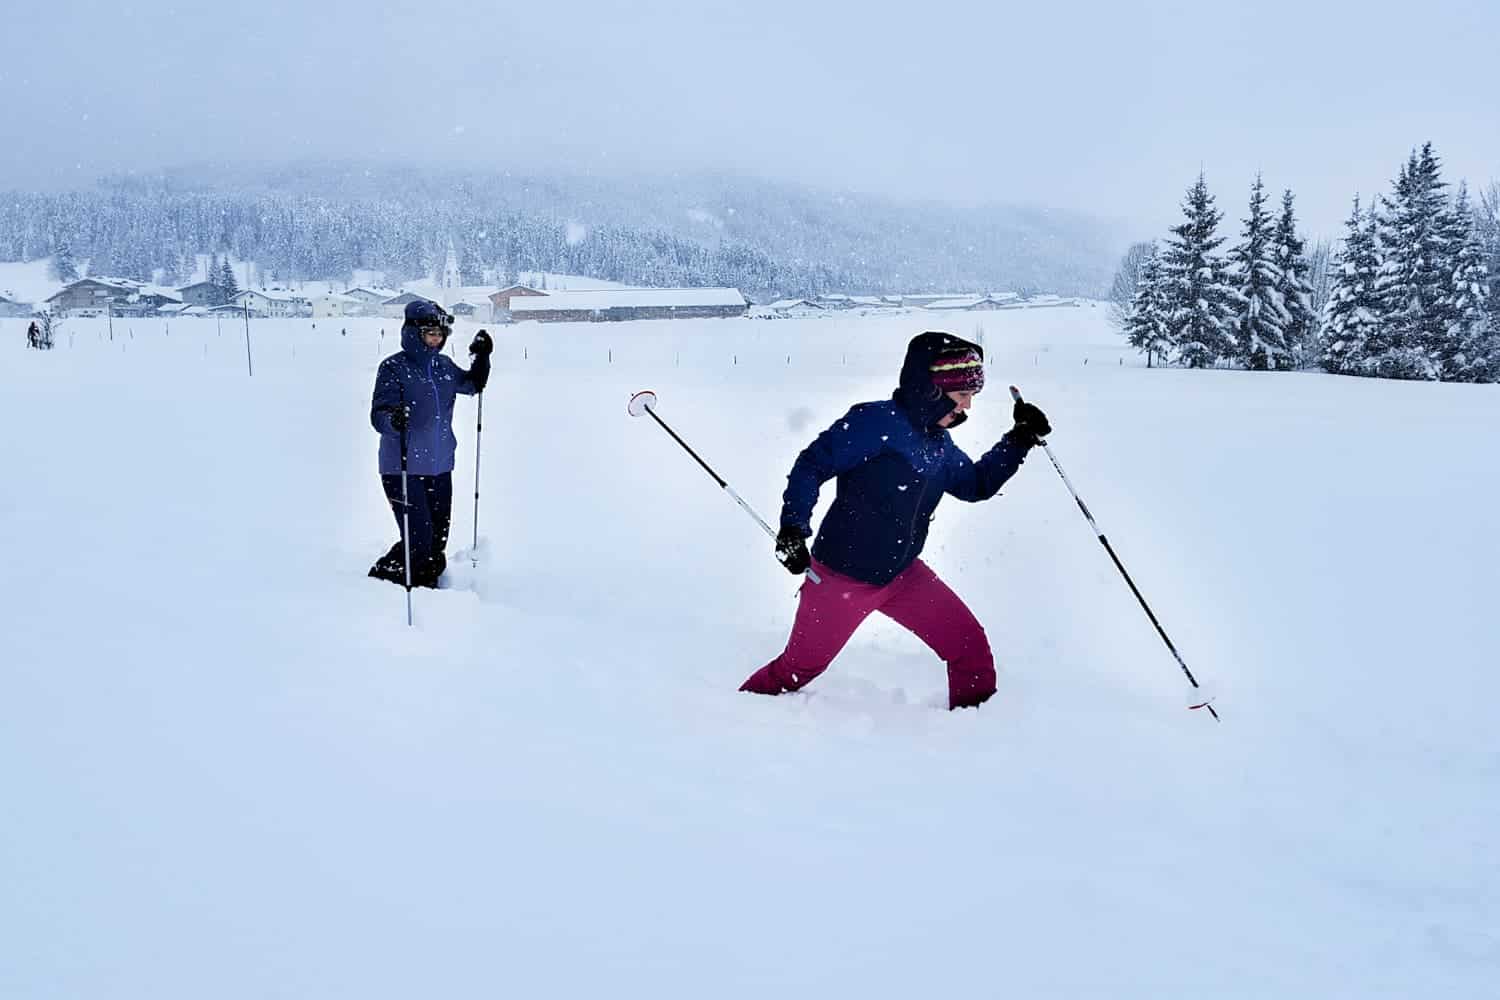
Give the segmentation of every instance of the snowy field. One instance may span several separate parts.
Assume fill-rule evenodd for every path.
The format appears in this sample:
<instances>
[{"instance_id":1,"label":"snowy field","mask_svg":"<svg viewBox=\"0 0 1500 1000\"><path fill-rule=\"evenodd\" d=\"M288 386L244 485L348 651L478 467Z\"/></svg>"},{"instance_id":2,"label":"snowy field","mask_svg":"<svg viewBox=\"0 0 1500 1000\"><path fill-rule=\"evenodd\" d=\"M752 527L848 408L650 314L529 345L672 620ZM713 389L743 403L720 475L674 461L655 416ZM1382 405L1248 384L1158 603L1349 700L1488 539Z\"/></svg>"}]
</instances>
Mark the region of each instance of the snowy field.
<instances>
[{"instance_id":1,"label":"snowy field","mask_svg":"<svg viewBox=\"0 0 1500 1000\"><path fill-rule=\"evenodd\" d=\"M1312 375L1148 370L1120 348L1099 307L970 315L501 328L484 414L479 567L472 566L475 401L461 398L450 590L415 594L416 628L406 628L403 591L364 577L397 533L378 484L367 408L376 362L397 347L391 320L253 321L254 377L247 376L243 324L190 321L67 321L53 353L25 351L22 320L0 320L0 526L0 797L0 998L80 1000L479 997L1494 997L1500 989L1500 677L1500 541L1494 528L1500 387L1379 382ZM1184 707L1187 684L1041 453L992 502L940 506L926 558L973 607L996 648L1000 693L979 711L943 711L944 669L914 638L873 618L808 692L774 700L735 693L738 683L782 648L797 585L771 558L769 541L657 427L624 412L631 391L655 388L661 415L773 522L793 456L852 402L888 396L908 337L941 324L988 347L991 383L955 439L976 456L1009 426L1008 381L1049 412L1058 457L1198 677L1217 692L1222 724Z\"/></svg>"}]
</instances>

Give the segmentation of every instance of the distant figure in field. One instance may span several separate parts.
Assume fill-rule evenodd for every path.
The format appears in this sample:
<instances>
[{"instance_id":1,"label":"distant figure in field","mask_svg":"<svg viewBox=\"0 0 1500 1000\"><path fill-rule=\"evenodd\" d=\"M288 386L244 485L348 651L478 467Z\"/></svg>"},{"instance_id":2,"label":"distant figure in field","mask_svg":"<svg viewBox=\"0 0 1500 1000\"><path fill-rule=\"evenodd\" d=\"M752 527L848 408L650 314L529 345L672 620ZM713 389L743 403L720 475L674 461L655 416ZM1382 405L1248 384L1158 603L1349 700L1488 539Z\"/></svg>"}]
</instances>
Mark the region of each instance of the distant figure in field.
<instances>
[{"instance_id":1,"label":"distant figure in field","mask_svg":"<svg viewBox=\"0 0 1500 1000\"><path fill-rule=\"evenodd\" d=\"M978 706L992 696L996 687L995 661L983 629L968 607L920 558L934 511L945 492L969 502L989 499L1016 473L1030 449L1052 431L1043 412L1029 403L1016 402L1013 428L975 463L954 443L948 431L966 420L966 412L984 385L983 348L947 333L927 331L910 341L897 388L891 399L857 404L801 452L789 474L775 552L789 572L802 575L811 565L823 582L803 581L793 628L784 651L743 683L741 691L770 695L801 689L824 671L864 619L877 610L914 633L947 663L950 709ZM823 483L837 477L837 493L809 554L810 519Z\"/></svg>"},{"instance_id":2,"label":"distant figure in field","mask_svg":"<svg viewBox=\"0 0 1500 1000\"><path fill-rule=\"evenodd\" d=\"M36 322L32 321L27 330L27 344L28 348L39 348L41 336L40 330Z\"/></svg>"},{"instance_id":3,"label":"distant figure in field","mask_svg":"<svg viewBox=\"0 0 1500 1000\"><path fill-rule=\"evenodd\" d=\"M407 304L401 333L402 351L384 359L379 366L372 398L370 420L380 434L379 467L383 488L400 529L409 513L412 586L436 587L446 565L445 549L451 521L452 480L457 442L451 427L456 395L482 393L489 377L492 342L486 331L480 330L470 345L471 367L466 371L441 353L451 332L453 317L432 301L417 300ZM405 585L404 539L399 541L369 569L369 576ZM402 471L407 472L407 506L403 504Z\"/></svg>"}]
</instances>

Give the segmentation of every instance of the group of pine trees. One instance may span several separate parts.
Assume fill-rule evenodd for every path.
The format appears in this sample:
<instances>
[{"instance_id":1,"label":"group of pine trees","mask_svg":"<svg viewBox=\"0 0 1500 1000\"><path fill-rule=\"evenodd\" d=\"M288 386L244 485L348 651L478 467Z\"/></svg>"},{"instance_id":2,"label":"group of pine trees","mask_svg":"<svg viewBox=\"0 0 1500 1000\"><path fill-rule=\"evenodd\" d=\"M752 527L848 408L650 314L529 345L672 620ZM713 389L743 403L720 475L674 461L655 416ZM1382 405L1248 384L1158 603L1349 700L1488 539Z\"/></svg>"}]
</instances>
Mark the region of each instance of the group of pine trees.
<instances>
[{"instance_id":1,"label":"group of pine trees","mask_svg":"<svg viewBox=\"0 0 1500 1000\"><path fill-rule=\"evenodd\" d=\"M1238 242L1222 253L1221 216L1201 174L1183 201L1184 220L1160 248L1150 244L1128 261L1136 274L1134 291L1118 317L1128 340L1149 357L1194 367L1228 364L1255 370L1287 370L1318 365L1329 372L1397 378L1487 382L1500 380L1500 297L1493 286L1500 275L1500 205L1485 203L1486 212L1476 212L1463 185L1451 200L1431 143L1412 153L1394 183L1392 193L1363 210L1357 196L1343 247L1331 264L1325 304L1316 310L1304 240L1297 234L1292 191L1284 192L1278 216L1268 214L1263 181L1256 177Z\"/></svg>"},{"instance_id":2,"label":"group of pine trees","mask_svg":"<svg viewBox=\"0 0 1500 1000\"><path fill-rule=\"evenodd\" d=\"M507 279L520 273L553 271L589 275L634 284L660 286L732 285L753 292L796 289L808 294L864 287L871 277L810 259L777 260L762 250L725 238L710 247L651 229L599 224L582 231L565 220L511 212L495 214L458 202L341 201L304 195L266 194L255 196L181 192L150 186L123 184L100 192L51 194L13 193L0 199L0 260L30 260L66 249L54 266L59 281L77 278L76 260L87 260L89 273L179 286L201 278L201 253L257 261L257 271L269 281L351 278L356 269L382 271L392 282L433 277L440 270L450 244L455 245L464 282L481 285L485 270ZM220 264L213 265L208 279L226 285Z\"/></svg>"}]
</instances>

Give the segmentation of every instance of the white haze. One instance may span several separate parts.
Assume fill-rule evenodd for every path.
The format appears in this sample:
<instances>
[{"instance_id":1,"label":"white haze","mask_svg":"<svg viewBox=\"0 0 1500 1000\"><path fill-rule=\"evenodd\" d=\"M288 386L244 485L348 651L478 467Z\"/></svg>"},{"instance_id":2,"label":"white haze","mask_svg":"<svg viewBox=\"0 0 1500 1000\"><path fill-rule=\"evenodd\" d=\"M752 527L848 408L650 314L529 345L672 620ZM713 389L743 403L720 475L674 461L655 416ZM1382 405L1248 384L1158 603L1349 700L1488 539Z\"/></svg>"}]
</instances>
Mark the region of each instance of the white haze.
<instances>
[{"instance_id":1,"label":"white haze","mask_svg":"<svg viewBox=\"0 0 1500 1000\"><path fill-rule=\"evenodd\" d=\"M1066 3L1011 5L935 0L918 8L887 2L640 3L474 4L449 0L381 6L349 2L184 5L144 0L126 6L65 0L7 11L7 53L0 66L8 139L0 148L0 189L87 186L103 173L195 162L273 162L333 156L486 166L541 165L600 172L731 167L773 177L911 197L1041 204L1127 219L1154 230L1172 220L1183 191L1202 167L1223 207L1235 212L1257 169L1271 188L1293 187L1309 229L1332 232L1354 193L1384 189L1411 147L1432 139L1453 178L1481 182L1500 173L1500 116L1494 105L1493 40L1500 35L1500 5L1437 0L1412 13L1391 3Z\"/></svg>"}]
</instances>

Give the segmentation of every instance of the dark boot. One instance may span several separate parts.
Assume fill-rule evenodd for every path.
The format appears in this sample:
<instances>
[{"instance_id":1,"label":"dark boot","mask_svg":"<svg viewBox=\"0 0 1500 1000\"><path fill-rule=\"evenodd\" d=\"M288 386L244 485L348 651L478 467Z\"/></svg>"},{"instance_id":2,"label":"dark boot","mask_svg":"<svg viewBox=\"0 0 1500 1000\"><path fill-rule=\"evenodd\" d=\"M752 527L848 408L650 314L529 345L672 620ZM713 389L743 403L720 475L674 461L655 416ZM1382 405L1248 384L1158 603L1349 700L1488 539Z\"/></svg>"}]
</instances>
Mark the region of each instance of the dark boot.
<instances>
[{"instance_id":1,"label":"dark boot","mask_svg":"<svg viewBox=\"0 0 1500 1000\"><path fill-rule=\"evenodd\" d=\"M394 583L400 586L405 586L404 547L403 543L398 541L388 552L374 563L368 573L369 577Z\"/></svg>"}]
</instances>

